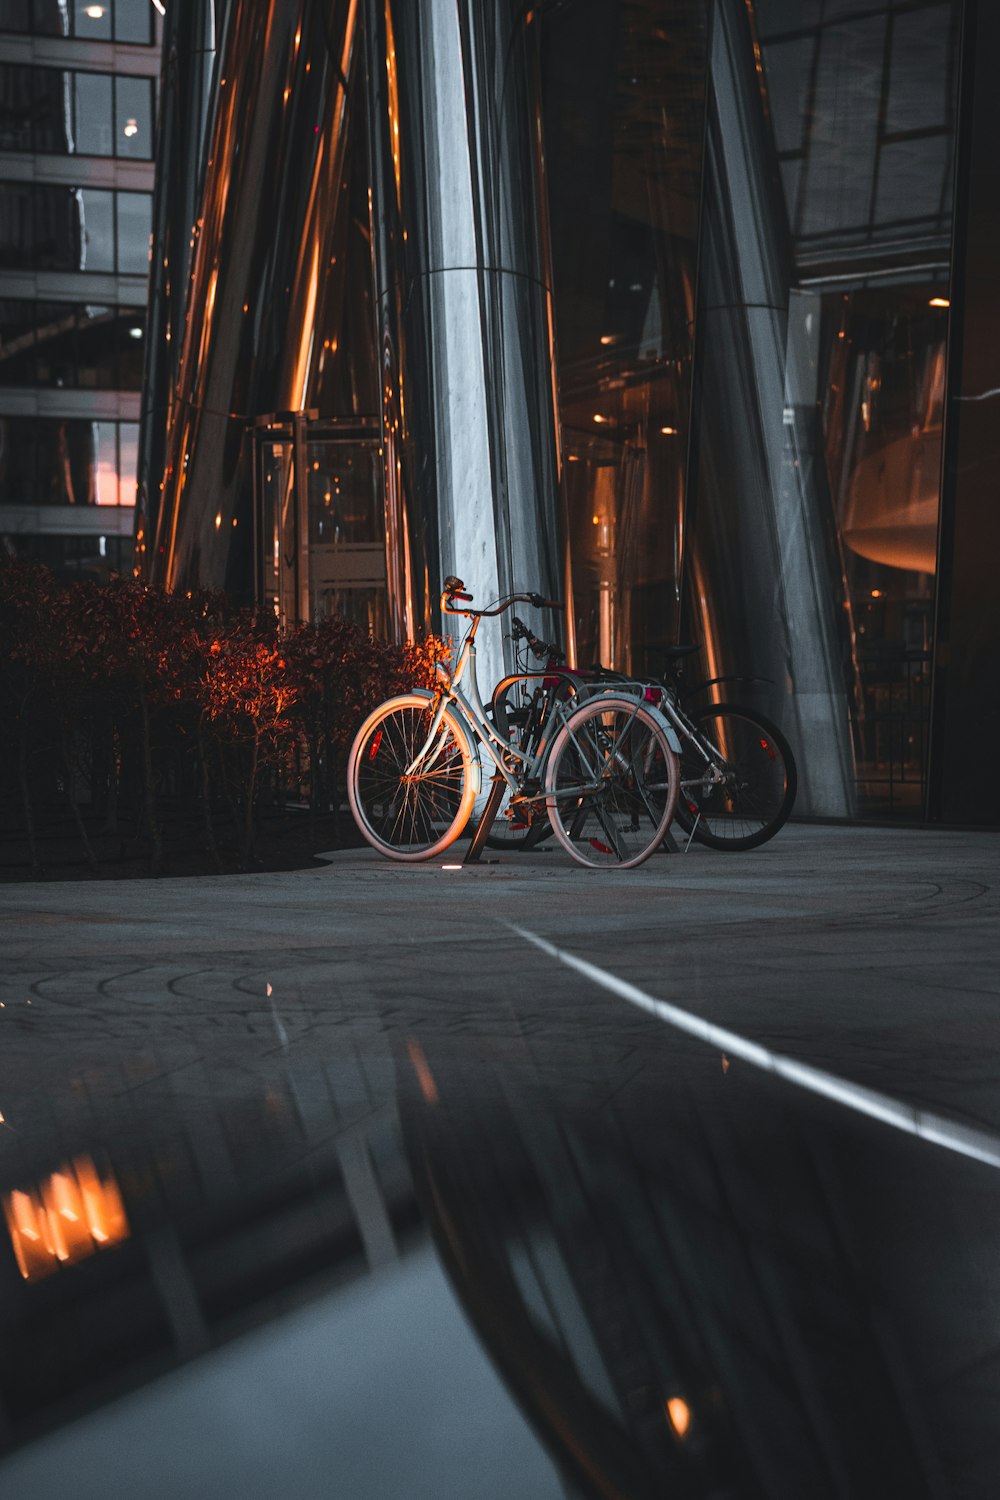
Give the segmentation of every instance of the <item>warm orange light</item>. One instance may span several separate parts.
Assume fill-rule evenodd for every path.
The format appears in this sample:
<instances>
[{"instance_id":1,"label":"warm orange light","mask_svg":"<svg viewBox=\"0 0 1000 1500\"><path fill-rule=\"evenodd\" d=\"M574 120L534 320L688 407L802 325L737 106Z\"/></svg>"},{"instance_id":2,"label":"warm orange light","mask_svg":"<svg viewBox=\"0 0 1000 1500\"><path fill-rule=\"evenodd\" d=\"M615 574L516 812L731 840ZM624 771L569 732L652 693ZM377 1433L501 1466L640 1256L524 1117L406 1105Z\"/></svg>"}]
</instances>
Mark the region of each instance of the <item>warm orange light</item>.
<instances>
[{"instance_id":1,"label":"warm orange light","mask_svg":"<svg viewBox=\"0 0 1000 1500\"><path fill-rule=\"evenodd\" d=\"M217 513L215 520L215 525L216 529L221 529L222 519L221 513Z\"/></svg>"},{"instance_id":2,"label":"warm orange light","mask_svg":"<svg viewBox=\"0 0 1000 1500\"><path fill-rule=\"evenodd\" d=\"M664 435L676 435L677 431L675 427L669 425L660 427L660 432Z\"/></svg>"},{"instance_id":3,"label":"warm orange light","mask_svg":"<svg viewBox=\"0 0 1000 1500\"><path fill-rule=\"evenodd\" d=\"M30 1191L15 1190L3 1196L4 1213L17 1265L24 1280L36 1280L52 1272L60 1263L68 1264L93 1254L96 1249L122 1242L130 1233L119 1189L110 1173L102 1179L90 1157L83 1157L56 1172Z\"/></svg>"},{"instance_id":4,"label":"warm orange light","mask_svg":"<svg viewBox=\"0 0 1000 1500\"><path fill-rule=\"evenodd\" d=\"M950 308L950 298L940 297L935 297L930 299L928 305L935 308Z\"/></svg>"},{"instance_id":5,"label":"warm orange light","mask_svg":"<svg viewBox=\"0 0 1000 1500\"><path fill-rule=\"evenodd\" d=\"M871 589L871 598L876 599L883 597L883 592L878 589Z\"/></svg>"},{"instance_id":6,"label":"warm orange light","mask_svg":"<svg viewBox=\"0 0 1000 1500\"><path fill-rule=\"evenodd\" d=\"M436 1084L421 1046L414 1038L407 1042L407 1051L423 1095L427 1103L436 1105L439 1101L439 1096Z\"/></svg>"},{"instance_id":7,"label":"warm orange light","mask_svg":"<svg viewBox=\"0 0 1000 1500\"><path fill-rule=\"evenodd\" d=\"M606 423L609 419L604 415L596 412L593 417L594 422L599 424Z\"/></svg>"},{"instance_id":8,"label":"warm orange light","mask_svg":"<svg viewBox=\"0 0 1000 1500\"><path fill-rule=\"evenodd\" d=\"M608 334L600 336L600 344L606 346L612 344L615 340L617 336Z\"/></svg>"},{"instance_id":9,"label":"warm orange light","mask_svg":"<svg viewBox=\"0 0 1000 1500\"><path fill-rule=\"evenodd\" d=\"M668 1418L677 1435L682 1438L686 1435L690 1425L691 1415L690 1408L682 1398L672 1397L666 1403L666 1410Z\"/></svg>"}]
</instances>

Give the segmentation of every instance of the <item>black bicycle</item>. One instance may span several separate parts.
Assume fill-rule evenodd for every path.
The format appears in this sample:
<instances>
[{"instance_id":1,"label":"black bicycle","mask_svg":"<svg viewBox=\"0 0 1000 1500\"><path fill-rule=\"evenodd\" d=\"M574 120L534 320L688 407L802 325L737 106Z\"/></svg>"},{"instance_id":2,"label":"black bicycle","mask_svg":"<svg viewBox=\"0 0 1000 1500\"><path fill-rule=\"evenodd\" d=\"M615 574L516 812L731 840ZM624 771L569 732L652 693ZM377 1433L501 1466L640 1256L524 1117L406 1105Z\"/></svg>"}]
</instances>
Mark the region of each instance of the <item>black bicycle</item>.
<instances>
[{"instance_id":1,"label":"black bicycle","mask_svg":"<svg viewBox=\"0 0 1000 1500\"><path fill-rule=\"evenodd\" d=\"M792 812L797 789L797 772L793 752L780 729L757 711L729 701L692 703L720 683L709 681L683 692L681 686L684 664L700 648L680 645L667 652L668 666L661 680L636 680L600 667L576 671L565 668L562 651L534 635L516 616L510 631L519 655L519 671L502 680L492 697L491 716L502 735L523 750L540 740L554 702L613 685L631 693L641 693L674 726L681 744L681 789L675 820L687 837L716 850L735 852L761 846L778 832ZM534 848L552 832L541 806L513 804L502 807L487 841L492 848ZM528 653L546 664L540 671L529 668Z\"/></svg>"}]
</instances>

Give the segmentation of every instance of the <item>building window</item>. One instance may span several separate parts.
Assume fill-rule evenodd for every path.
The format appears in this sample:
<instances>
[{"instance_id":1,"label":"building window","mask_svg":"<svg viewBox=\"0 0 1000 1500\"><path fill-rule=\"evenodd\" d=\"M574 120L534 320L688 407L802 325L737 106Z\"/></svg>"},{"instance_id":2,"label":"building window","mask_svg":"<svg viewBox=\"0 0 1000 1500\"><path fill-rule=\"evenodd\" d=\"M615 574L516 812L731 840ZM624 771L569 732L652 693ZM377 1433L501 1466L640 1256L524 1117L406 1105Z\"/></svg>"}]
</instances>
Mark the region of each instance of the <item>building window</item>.
<instances>
[{"instance_id":1,"label":"building window","mask_svg":"<svg viewBox=\"0 0 1000 1500\"><path fill-rule=\"evenodd\" d=\"M0 302L0 386L39 386L63 388L130 390L141 389L145 309L138 307L113 308L94 304L9 300Z\"/></svg>"},{"instance_id":2,"label":"building window","mask_svg":"<svg viewBox=\"0 0 1000 1500\"><path fill-rule=\"evenodd\" d=\"M0 535L3 531L2 508L6 505L29 506L133 506L135 502L139 424L74 418L30 418L0 416Z\"/></svg>"},{"instance_id":3,"label":"building window","mask_svg":"<svg viewBox=\"0 0 1000 1500\"><path fill-rule=\"evenodd\" d=\"M1 150L148 160L153 159L154 82L151 78L0 63L0 146Z\"/></svg>"},{"instance_id":4,"label":"building window","mask_svg":"<svg viewBox=\"0 0 1000 1500\"><path fill-rule=\"evenodd\" d=\"M73 36L82 40L109 41L151 46L155 41L153 8L149 0L94 0L70 0L69 4L40 4L35 0L0 0L0 32L52 36Z\"/></svg>"},{"instance_id":5,"label":"building window","mask_svg":"<svg viewBox=\"0 0 1000 1500\"><path fill-rule=\"evenodd\" d=\"M152 200L149 194L0 180L0 269L112 272L145 275L148 271Z\"/></svg>"}]
</instances>

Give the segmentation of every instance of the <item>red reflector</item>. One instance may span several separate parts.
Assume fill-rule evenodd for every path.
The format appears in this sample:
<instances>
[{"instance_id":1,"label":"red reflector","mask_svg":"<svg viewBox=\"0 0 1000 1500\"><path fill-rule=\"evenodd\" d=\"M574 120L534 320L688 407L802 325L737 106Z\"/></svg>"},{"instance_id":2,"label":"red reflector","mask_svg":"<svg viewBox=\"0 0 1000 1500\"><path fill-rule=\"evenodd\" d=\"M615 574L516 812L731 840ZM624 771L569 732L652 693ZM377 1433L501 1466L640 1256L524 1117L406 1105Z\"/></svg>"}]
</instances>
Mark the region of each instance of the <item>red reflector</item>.
<instances>
[{"instance_id":1,"label":"red reflector","mask_svg":"<svg viewBox=\"0 0 1000 1500\"><path fill-rule=\"evenodd\" d=\"M774 747L768 740L761 738L759 743L772 762L777 759L777 753Z\"/></svg>"},{"instance_id":2,"label":"red reflector","mask_svg":"<svg viewBox=\"0 0 1000 1500\"><path fill-rule=\"evenodd\" d=\"M602 842L596 839L590 839L590 844L595 850L604 854L611 855L615 852L611 848Z\"/></svg>"},{"instance_id":3,"label":"red reflector","mask_svg":"<svg viewBox=\"0 0 1000 1500\"><path fill-rule=\"evenodd\" d=\"M378 752L382 739L383 731L380 727L373 738L369 748L368 755L369 760L374 759Z\"/></svg>"}]
</instances>

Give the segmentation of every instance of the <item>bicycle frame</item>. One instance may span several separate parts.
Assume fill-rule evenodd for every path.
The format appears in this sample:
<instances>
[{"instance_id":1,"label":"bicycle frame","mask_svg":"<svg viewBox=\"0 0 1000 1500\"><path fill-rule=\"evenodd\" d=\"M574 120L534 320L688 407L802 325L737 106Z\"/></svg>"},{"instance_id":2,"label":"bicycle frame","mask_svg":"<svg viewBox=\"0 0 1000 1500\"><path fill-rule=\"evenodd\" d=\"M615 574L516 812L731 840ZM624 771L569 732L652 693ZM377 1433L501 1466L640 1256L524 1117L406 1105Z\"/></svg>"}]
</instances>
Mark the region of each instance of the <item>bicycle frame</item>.
<instances>
[{"instance_id":1,"label":"bicycle frame","mask_svg":"<svg viewBox=\"0 0 1000 1500\"><path fill-rule=\"evenodd\" d=\"M566 713L561 704L555 704L554 725L547 726L534 753L529 756L501 737L489 721L480 694L477 677L475 636L480 616L475 616L463 641L454 672L449 674L439 666L439 675L442 679L438 700L426 739L404 773L412 776L420 766L433 763L432 748L441 729L445 713L449 706L458 710L458 716L474 742L485 748L496 768L514 794L519 794L523 782L540 775L555 731L564 721ZM518 770L512 770L507 763L512 758L519 763ZM524 797L526 801L544 799L543 792L536 797ZM461 686L463 680L468 684L464 692Z\"/></svg>"},{"instance_id":2,"label":"bicycle frame","mask_svg":"<svg viewBox=\"0 0 1000 1500\"><path fill-rule=\"evenodd\" d=\"M528 755L500 735L489 721L481 697L477 681L475 636L481 615L476 614L463 640L454 672L450 675L440 665L438 670L441 681L438 700L426 739L403 774L414 776L418 769L433 764L440 751L444 737L434 749L448 707L458 711L458 717L474 742L485 748L497 771L521 803L545 802L546 792L523 793L524 783L534 780L541 782L543 769L555 734L574 712L556 700L534 752ZM581 794L596 791L601 784L602 768L588 766L592 779L578 788ZM584 748L570 732L584 764L588 764ZM605 688L592 696L615 697L614 691ZM636 696L636 714L642 700ZM468 684L466 690L461 689L463 680ZM517 764L513 769L510 764L512 758Z\"/></svg>"}]
</instances>

